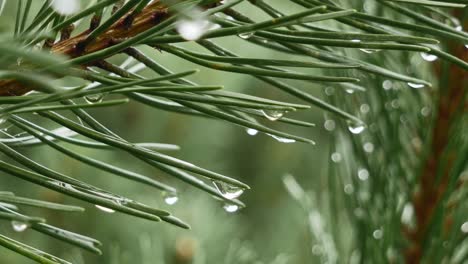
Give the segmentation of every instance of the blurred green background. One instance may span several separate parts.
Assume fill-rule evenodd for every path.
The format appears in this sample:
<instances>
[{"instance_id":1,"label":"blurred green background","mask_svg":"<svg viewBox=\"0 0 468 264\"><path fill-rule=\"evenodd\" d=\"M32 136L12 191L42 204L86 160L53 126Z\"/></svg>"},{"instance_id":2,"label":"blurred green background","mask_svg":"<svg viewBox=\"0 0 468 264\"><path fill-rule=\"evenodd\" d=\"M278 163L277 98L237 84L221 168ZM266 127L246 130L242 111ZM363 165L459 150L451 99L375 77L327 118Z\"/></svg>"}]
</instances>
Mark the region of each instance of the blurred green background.
<instances>
[{"instance_id":1,"label":"blurred green background","mask_svg":"<svg viewBox=\"0 0 468 264\"><path fill-rule=\"evenodd\" d=\"M318 143L314 146L301 143L283 144L264 134L249 136L243 128L217 120L187 116L155 109L133 102L126 105L92 111L96 118L130 141L170 143L180 145L182 150L169 152L174 156L243 181L253 188L240 197L247 207L235 213L228 213L223 210L223 204L210 196L164 174L121 152L114 151L98 152L89 149L75 148L79 152L157 178L176 187L179 192L179 202L171 206L165 204L161 192L143 185L108 174L79 163L47 147L36 147L20 151L35 160L71 176L145 203L166 209L190 224L192 230L182 230L167 224L150 222L117 213L111 214L105 213L90 205L20 180L5 176L0 178L1 189L13 191L18 195L58 202L81 205L87 209L85 213L62 213L25 209L32 214L46 217L51 224L99 239L103 244L103 256L96 256L30 230L15 234L8 222L0 222L1 233L77 264L86 263L142 263L312 263L320 261L313 253L319 254L310 231L308 215L290 196L283 185L282 177L287 174L293 175L304 189L316 194L317 205L324 204L324 181L328 166L330 133L323 128L324 112L314 107L309 110L288 114L289 117L315 123L316 127L308 128L262 120L262 122L281 130L313 139ZM186 69L200 68L201 72L190 79L201 84L223 84L226 90L237 91L262 97L293 102L298 100L250 77L213 71L185 62L173 56L142 48L156 60L177 73ZM230 38L215 40L234 52L252 57L271 58L281 58L282 54L250 45L243 40ZM10 31L14 17L14 1L9 1L0 20L1 30ZM0 247L0 263L33 263L29 260ZM301 89L321 98L323 87L319 85L301 83ZM281 0L273 2L286 13L292 13L295 6L283 5ZM266 18L256 10L244 9L258 20ZM121 63L124 58L116 56L112 61ZM194 45L185 43L184 47L199 49ZM143 75L151 73L143 71Z\"/></svg>"}]
</instances>

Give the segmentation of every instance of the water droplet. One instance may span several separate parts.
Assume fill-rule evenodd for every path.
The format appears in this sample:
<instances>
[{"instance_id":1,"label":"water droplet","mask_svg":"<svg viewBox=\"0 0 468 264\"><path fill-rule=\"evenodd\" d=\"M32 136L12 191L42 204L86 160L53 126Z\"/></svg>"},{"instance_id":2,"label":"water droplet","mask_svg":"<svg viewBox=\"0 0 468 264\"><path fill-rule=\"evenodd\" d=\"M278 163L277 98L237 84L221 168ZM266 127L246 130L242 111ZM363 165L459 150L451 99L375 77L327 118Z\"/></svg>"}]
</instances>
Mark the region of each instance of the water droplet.
<instances>
[{"instance_id":1,"label":"water droplet","mask_svg":"<svg viewBox=\"0 0 468 264\"><path fill-rule=\"evenodd\" d=\"M435 55L423 52L420 53L421 56L425 61L432 62L438 59L439 58Z\"/></svg>"},{"instance_id":2,"label":"water droplet","mask_svg":"<svg viewBox=\"0 0 468 264\"><path fill-rule=\"evenodd\" d=\"M362 41L358 39L354 39L352 40L350 41L352 42L359 43Z\"/></svg>"},{"instance_id":3,"label":"water droplet","mask_svg":"<svg viewBox=\"0 0 468 264\"><path fill-rule=\"evenodd\" d=\"M51 4L53 9L58 13L62 15L71 15L79 11L80 7L80 1L78 0L53 0Z\"/></svg>"},{"instance_id":4,"label":"water droplet","mask_svg":"<svg viewBox=\"0 0 468 264\"><path fill-rule=\"evenodd\" d=\"M354 90L352 89L345 89L345 92L349 94L353 94L354 92Z\"/></svg>"},{"instance_id":5,"label":"water droplet","mask_svg":"<svg viewBox=\"0 0 468 264\"><path fill-rule=\"evenodd\" d=\"M326 120L324 123L324 128L328 131L332 131L336 128L336 124L334 120Z\"/></svg>"},{"instance_id":6,"label":"water droplet","mask_svg":"<svg viewBox=\"0 0 468 264\"><path fill-rule=\"evenodd\" d=\"M410 203L406 203L403 208L402 214L401 217L401 222L404 224L409 225L412 223L414 214L414 208L412 204Z\"/></svg>"},{"instance_id":7,"label":"water droplet","mask_svg":"<svg viewBox=\"0 0 468 264\"><path fill-rule=\"evenodd\" d=\"M314 245L312 248L312 254L319 256L322 255L323 251L323 247L320 245Z\"/></svg>"},{"instance_id":8,"label":"water droplet","mask_svg":"<svg viewBox=\"0 0 468 264\"><path fill-rule=\"evenodd\" d=\"M177 31L180 35L183 38L190 41L199 39L211 26L209 21L203 18L198 17L194 16L194 17L187 19L183 19L179 20L176 26Z\"/></svg>"},{"instance_id":9,"label":"water droplet","mask_svg":"<svg viewBox=\"0 0 468 264\"><path fill-rule=\"evenodd\" d=\"M430 107L425 106L425 108L424 106L421 110L421 115L427 117L430 115L431 111Z\"/></svg>"},{"instance_id":10,"label":"water droplet","mask_svg":"<svg viewBox=\"0 0 468 264\"><path fill-rule=\"evenodd\" d=\"M341 162L342 158L340 153L336 152L334 152L333 154L332 152L331 159L332 161L336 163L337 163Z\"/></svg>"},{"instance_id":11,"label":"water droplet","mask_svg":"<svg viewBox=\"0 0 468 264\"><path fill-rule=\"evenodd\" d=\"M294 139L286 138L274 135L268 134L266 135L268 135L275 139L279 142L284 143L294 143L297 141Z\"/></svg>"},{"instance_id":12,"label":"water droplet","mask_svg":"<svg viewBox=\"0 0 468 264\"><path fill-rule=\"evenodd\" d=\"M87 103L92 104L99 103L103 101L104 95L101 93L96 94L86 95L84 98Z\"/></svg>"},{"instance_id":13,"label":"water droplet","mask_svg":"<svg viewBox=\"0 0 468 264\"><path fill-rule=\"evenodd\" d=\"M11 220L11 223L13 230L17 232L21 232L25 231L28 227L28 224L24 222L18 221L13 220L12 222Z\"/></svg>"},{"instance_id":14,"label":"water droplet","mask_svg":"<svg viewBox=\"0 0 468 264\"><path fill-rule=\"evenodd\" d=\"M363 209L359 207L354 210L354 215L359 219L363 219L365 217L365 213L364 209Z\"/></svg>"},{"instance_id":15,"label":"water droplet","mask_svg":"<svg viewBox=\"0 0 468 264\"><path fill-rule=\"evenodd\" d=\"M246 129L247 134L253 136L257 135L258 134L258 130L250 128Z\"/></svg>"},{"instance_id":16,"label":"water droplet","mask_svg":"<svg viewBox=\"0 0 468 264\"><path fill-rule=\"evenodd\" d=\"M254 32L246 32L238 34L239 37L243 39L248 39L254 35Z\"/></svg>"},{"instance_id":17,"label":"water droplet","mask_svg":"<svg viewBox=\"0 0 468 264\"><path fill-rule=\"evenodd\" d=\"M370 106L367 104L362 104L360 107L360 109L361 113L365 114L369 112L370 110Z\"/></svg>"},{"instance_id":18,"label":"water droplet","mask_svg":"<svg viewBox=\"0 0 468 264\"><path fill-rule=\"evenodd\" d=\"M344 187L344 192L349 195L353 194L354 190L354 187L350 184L346 184Z\"/></svg>"},{"instance_id":19,"label":"water droplet","mask_svg":"<svg viewBox=\"0 0 468 264\"><path fill-rule=\"evenodd\" d=\"M455 27L455 30L460 31L464 30L462 29L464 28L460 25L459 25Z\"/></svg>"},{"instance_id":20,"label":"water droplet","mask_svg":"<svg viewBox=\"0 0 468 264\"><path fill-rule=\"evenodd\" d=\"M368 153L372 153L374 150L374 145L372 143L368 142L364 143L363 147L364 151Z\"/></svg>"},{"instance_id":21,"label":"water droplet","mask_svg":"<svg viewBox=\"0 0 468 264\"><path fill-rule=\"evenodd\" d=\"M116 211L110 208L104 207L99 205L95 205L95 207L104 212L109 213L113 213Z\"/></svg>"},{"instance_id":22,"label":"water droplet","mask_svg":"<svg viewBox=\"0 0 468 264\"><path fill-rule=\"evenodd\" d=\"M368 180L369 176L369 173L367 169L362 169L364 168L358 170L358 177L361 181L365 181Z\"/></svg>"},{"instance_id":23,"label":"water droplet","mask_svg":"<svg viewBox=\"0 0 468 264\"><path fill-rule=\"evenodd\" d=\"M334 94L335 90L333 87L326 87L325 90L325 94L328 96L330 96Z\"/></svg>"},{"instance_id":24,"label":"water droplet","mask_svg":"<svg viewBox=\"0 0 468 264\"><path fill-rule=\"evenodd\" d=\"M284 114L288 111L278 110L261 110L262 114L268 119L271 121L275 121L279 119L284 116Z\"/></svg>"},{"instance_id":25,"label":"water droplet","mask_svg":"<svg viewBox=\"0 0 468 264\"><path fill-rule=\"evenodd\" d=\"M177 193L167 192L163 194L164 202L169 205L175 205L173 204L177 203L178 199L179 199L177 195L175 194Z\"/></svg>"},{"instance_id":26,"label":"water droplet","mask_svg":"<svg viewBox=\"0 0 468 264\"><path fill-rule=\"evenodd\" d=\"M382 83L382 88L383 86L384 90L388 90L392 89L393 85L392 81L388 80L386 80Z\"/></svg>"},{"instance_id":27,"label":"water droplet","mask_svg":"<svg viewBox=\"0 0 468 264\"><path fill-rule=\"evenodd\" d=\"M363 49L358 49L361 51L365 53L370 54L381 51L378 49L367 49L361 48Z\"/></svg>"},{"instance_id":28,"label":"water droplet","mask_svg":"<svg viewBox=\"0 0 468 264\"><path fill-rule=\"evenodd\" d=\"M221 181L213 181L213 183L216 188L221 195L226 198L231 200L234 199L238 198L244 191L244 189L229 184Z\"/></svg>"},{"instance_id":29,"label":"water droplet","mask_svg":"<svg viewBox=\"0 0 468 264\"><path fill-rule=\"evenodd\" d=\"M229 213L233 213L239 210L239 206L238 205L226 203L223 207L224 210Z\"/></svg>"},{"instance_id":30,"label":"water droplet","mask_svg":"<svg viewBox=\"0 0 468 264\"><path fill-rule=\"evenodd\" d=\"M416 83L409 82L406 84L412 88L419 89L424 87L425 86L424 84Z\"/></svg>"},{"instance_id":31,"label":"water droplet","mask_svg":"<svg viewBox=\"0 0 468 264\"><path fill-rule=\"evenodd\" d=\"M348 121L348 129L351 133L355 134L359 134L362 133L365 129L365 125L363 123L359 123L351 121Z\"/></svg>"},{"instance_id":32,"label":"water droplet","mask_svg":"<svg viewBox=\"0 0 468 264\"><path fill-rule=\"evenodd\" d=\"M463 233L468 233L468 221L466 222L464 222L461 226L461 228L460 228Z\"/></svg>"},{"instance_id":33,"label":"water droplet","mask_svg":"<svg viewBox=\"0 0 468 264\"><path fill-rule=\"evenodd\" d=\"M380 229L378 229L374 231L373 234L372 234L374 238L378 240L382 238L383 236L383 231Z\"/></svg>"}]
</instances>

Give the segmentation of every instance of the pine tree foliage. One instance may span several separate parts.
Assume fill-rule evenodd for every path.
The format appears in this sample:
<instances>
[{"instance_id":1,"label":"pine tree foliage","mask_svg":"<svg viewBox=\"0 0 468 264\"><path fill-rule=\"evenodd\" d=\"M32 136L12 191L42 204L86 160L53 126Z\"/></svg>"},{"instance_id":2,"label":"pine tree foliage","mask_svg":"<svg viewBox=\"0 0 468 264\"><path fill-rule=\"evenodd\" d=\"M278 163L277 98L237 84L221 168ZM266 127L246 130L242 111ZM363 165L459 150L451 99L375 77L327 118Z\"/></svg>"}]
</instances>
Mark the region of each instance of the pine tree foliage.
<instances>
[{"instance_id":1,"label":"pine tree foliage","mask_svg":"<svg viewBox=\"0 0 468 264\"><path fill-rule=\"evenodd\" d=\"M105 151L121 151L162 172L223 201L228 211L246 206L238 198L250 186L238 180L174 157L165 152L178 149L177 145L128 141L93 117L87 109L100 108L104 111L133 101L160 110L223 121L242 127L252 133L263 133L282 143L298 142L315 144L314 140L271 128L269 121L305 127L314 124L286 117L288 112L324 110L326 118L325 127L334 141L327 179L329 208L323 213L290 175L284 179L287 189L309 214L312 233L320 247L312 248L320 261L331 263L358 261L362 263L461 263L468 258L467 185L467 157L468 149L466 105L468 33L462 30L466 23L466 1L398 0L285 0L300 11L288 14L277 8L275 1L259 0L92 0L88 1L32 0L0 1L0 10L16 10L15 20L0 32L0 112L4 135L0 140L2 177L12 176L94 205L106 212L117 212L157 222L161 221L183 228L190 226L172 214L78 179L77 175L66 175L31 159L23 150L40 144L47 151L57 151L84 164L155 188L165 194L168 203L177 200L177 190L164 181L131 170L124 164L112 164L75 152L69 145ZM99 241L46 223L46 219L29 215L22 211L23 205L63 211L84 211L81 207L19 197L5 189L0 194L0 218L11 222L17 232L31 229L100 255ZM235 73L262 81L270 87L295 97L296 102L287 102L224 90L222 86L197 84L190 78L198 73L198 69L208 68L221 72ZM242 39L245 43L289 55L291 59L261 58L254 55L236 54L216 42L221 38ZM70 263L1 234L0 245L41 263ZM184 71L169 69L153 56L159 53L165 53L191 63L195 69ZM257 17L245 16L238 5L246 5L262 14ZM306 91L310 86L323 89L325 98L315 97ZM351 243L343 243L350 237L344 228L351 228ZM140 75L142 69L151 70L151 75ZM124 56L124 62L118 65L115 58Z\"/></svg>"}]
</instances>

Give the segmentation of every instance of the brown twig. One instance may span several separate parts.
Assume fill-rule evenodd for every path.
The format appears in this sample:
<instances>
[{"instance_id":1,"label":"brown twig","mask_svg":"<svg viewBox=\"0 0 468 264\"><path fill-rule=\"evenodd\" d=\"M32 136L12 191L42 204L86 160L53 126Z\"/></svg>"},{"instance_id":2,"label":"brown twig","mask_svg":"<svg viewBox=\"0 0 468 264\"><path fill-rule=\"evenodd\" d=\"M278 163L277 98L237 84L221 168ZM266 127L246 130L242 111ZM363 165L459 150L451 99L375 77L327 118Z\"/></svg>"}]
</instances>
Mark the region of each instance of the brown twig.
<instances>
[{"instance_id":1,"label":"brown twig","mask_svg":"<svg viewBox=\"0 0 468 264\"><path fill-rule=\"evenodd\" d=\"M429 156L425 162L420 179L420 187L413 200L415 210L416 222L416 226L414 230L405 230L410 243L406 253L406 263L410 264L420 263L424 254L422 246L426 238L427 232L430 224L433 219L434 213L446 191L452 167L456 159L455 153L445 153L448 144L451 137L451 131L456 122L456 118L460 110L463 111L464 100L467 86L468 86L468 76L465 70L452 64L449 69L449 78L447 82L448 85L441 90L439 100L436 111L435 121L432 129L432 138ZM450 48L452 54L465 61L468 61L468 53L463 45L457 44L453 44ZM446 225L452 223L448 214L445 220ZM438 179L438 174L443 167L443 170Z\"/></svg>"},{"instance_id":2,"label":"brown twig","mask_svg":"<svg viewBox=\"0 0 468 264\"><path fill-rule=\"evenodd\" d=\"M154 1L147 6L139 13L135 15L130 26L125 19L128 16L124 16L103 33L90 43L89 43L83 48L79 48L79 43L86 39L86 38L91 31L91 28L71 38L65 39L53 44L50 50L52 53L65 55L71 58L79 57L88 54L104 49L117 44L119 40L130 38L139 34L158 24L170 16L167 7L163 5L160 1ZM30 86L26 86L14 80L9 79L7 80L0 80L0 96L15 96L22 95L34 89Z\"/></svg>"}]
</instances>

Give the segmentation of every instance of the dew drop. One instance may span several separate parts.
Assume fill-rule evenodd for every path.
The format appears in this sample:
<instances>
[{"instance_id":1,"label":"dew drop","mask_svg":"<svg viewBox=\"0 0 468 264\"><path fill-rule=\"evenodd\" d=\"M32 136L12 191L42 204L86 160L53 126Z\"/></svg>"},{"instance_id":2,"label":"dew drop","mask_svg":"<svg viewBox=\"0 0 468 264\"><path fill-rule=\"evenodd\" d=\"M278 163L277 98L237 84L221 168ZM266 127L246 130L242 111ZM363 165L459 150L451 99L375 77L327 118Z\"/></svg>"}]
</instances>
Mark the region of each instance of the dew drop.
<instances>
[{"instance_id":1,"label":"dew drop","mask_svg":"<svg viewBox=\"0 0 468 264\"><path fill-rule=\"evenodd\" d=\"M239 206L238 205L226 203L223 207L224 210L229 213L233 213L239 210Z\"/></svg>"},{"instance_id":2,"label":"dew drop","mask_svg":"<svg viewBox=\"0 0 468 264\"><path fill-rule=\"evenodd\" d=\"M288 138L286 138L270 134L267 134L276 140L281 143L295 143L296 141L296 140Z\"/></svg>"},{"instance_id":3,"label":"dew drop","mask_svg":"<svg viewBox=\"0 0 468 264\"><path fill-rule=\"evenodd\" d=\"M319 256L323 254L323 247L319 245L314 245L312 248L312 254Z\"/></svg>"},{"instance_id":4,"label":"dew drop","mask_svg":"<svg viewBox=\"0 0 468 264\"><path fill-rule=\"evenodd\" d=\"M430 107L425 106L425 108L424 106L421 110L421 115L425 117L428 117L430 115L431 111Z\"/></svg>"},{"instance_id":5,"label":"dew drop","mask_svg":"<svg viewBox=\"0 0 468 264\"><path fill-rule=\"evenodd\" d=\"M412 204L410 203L408 203L404 205L403 210L401 216L401 221L403 224L410 225L412 222L414 214L414 208Z\"/></svg>"},{"instance_id":6,"label":"dew drop","mask_svg":"<svg viewBox=\"0 0 468 264\"><path fill-rule=\"evenodd\" d=\"M382 238L383 236L383 231L381 229L377 229L372 233L374 234L372 234L374 238L378 240Z\"/></svg>"},{"instance_id":7,"label":"dew drop","mask_svg":"<svg viewBox=\"0 0 468 264\"><path fill-rule=\"evenodd\" d=\"M362 169L364 168L358 170L358 177L361 181L365 181L368 180L369 176L369 173L367 169Z\"/></svg>"},{"instance_id":8,"label":"dew drop","mask_svg":"<svg viewBox=\"0 0 468 264\"><path fill-rule=\"evenodd\" d=\"M393 85L392 81L388 80L386 80L382 83L382 88L383 86L384 90L388 90L392 89Z\"/></svg>"},{"instance_id":9,"label":"dew drop","mask_svg":"<svg viewBox=\"0 0 468 264\"><path fill-rule=\"evenodd\" d=\"M463 27L460 25L459 25L455 27L455 30L458 31L463 31Z\"/></svg>"},{"instance_id":10,"label":"dew drop","mask_svg":"<svg viewBox=\"0 0 468 264\"><path fill-rule=\"evenodd\" d=\"M334 120L326 120L324 123L324 128L328 131L332 131L336 128L336 124Z\"/></svg>"},{"instance_id":11,"label":"dew drop","mask_svg":"<svg viewBox=\"0 0 468 264\"><path fill-rule=\"evenodd\" d=\"M464 234L468 233L468 221L466 222L465 222L461 225L460 230L461 228L462 233L466 233Z\"/></svg>"},{"instance_id":12,"label":"dew drop","mask_svg":"<svg viewBox=\"0 0 468 264\"><path fill-rule=\"evenodd\" d=\"M175 205L173 204L177 203L178 199L179 199L177 195L176 194L171 192L168 192L163 194L164 202L169 205Z\"/></svg>"},{"instance_id":13,"label":"dew drop","mask_svg":"<svg viewBox=\"0 0 468 264\"><path fill-rule=\"evenodd\" d=\"M17 232L21 232L25 231L28 227L28 224L24 222L18 221L13 220L12 222L11 220L11 223L13 230Z\"/></svg>"},{"instance_id":14,"label":"dew drop","mask_svg":"<svg viewBox=\"0 0 468 264\"><path fill-rule=\"evenodd\" d=\"M183 38L190 41L199 39L211 26L209 22L205 19L201 18L191 18L189 19L183 19L179 20L176 26L177 31L180 35Z\"/></svg>"},{"instance_id":15,"label":"dew drop","mask_svg":"<svg viewBox=\"0 0 468 264\"><path fill-rule=\"evenodd\" d=\"M104 97L105 96L101 93L96 94L86 95L84 98L87 103L92 104L99 103L103 101Z\"/></svg>"},{"instance_id":16,"label":"dew drop","mask_svg":"<svg viewBox=\"0 0 468 264\"><path fill-rule=\"evenodd\" d=\"M254 136L258 134L258 130L250 128L246 129L247 134L251 136Z\"/></svg>"},{"instance_id":17,"label":"dew drop","mask_svg":"<svg viewBox=\"0 0 468 264\"><path fill-rule=\"evenodd\" d=\"M362 104L360 107L360 109L361 113L365 114L369 112L370 110L370 106L367 104Z\"/></svg>"},{"instance_id":18,"label":"dew drop","mask_svg":"<svg viewBox=\"0 0 468 264\"><path fill-rule=\"evenodd\" d=\"M409 82L406 84L412 88L419 89L424 87L425 86L424 84L416 83Z\"/></svg>"},{"instance_id":19,"label":"dew drop","mask_svg":"<svg viewBox=\"0 0 468 264\"><path fill-rule=\"evenodd\" d=\"M265 117L271 121L275 121L279 119L284 116L284 114L288 111L276 110L261 110L262 113Z\"/></svg>"},{"instance_id":20,"label":"dew drop","mask_svg":"<svg viewBox=\"0 0 468 264\"><path fill-rule=\"evenodd\" d=\"M354 92L354 90L352 89L345 89L345 92L349 94L353 94Z\"/></svg>"},{"instance_id":21,"label":"dew drop","mask_svg":"<svg viewBox=\"0 0 468 264\"><path fill-rule=\"evenodd\" d=\"M242 33L238 34L239 37L243 39L248 39L254 35L254 32L244 32L246 33Z\"/></svg>"},{"instance_id":22,"label":"dew drop","mask_svg":"<svg viewBox=\"0 0 468 264\"><path fill-rule=\"evenodd\" d=\"M213 183L216 188L221 195L227 199L231 200L234 199L238 198L244 191L244 189L229 184L221 181L213 181Z\"/></svg>"},{"instance_id":23,"label":"dew drop","mask_svg":"<svg viewBox=\"0 0 468 264\"><path fill-rule=\"evenodd\" d=\"M53 0L51 4L53 9L58 13L62 15L71 15L78 12L80 8L80 1L78 0Z\"/></svg>"},{"instance_id":24,"label":"dew drop","mask_svg":"<svg viewBox=\"0 0 468 264\"><path fill-rule=\"evenodd\" d=\"M99 205L95 205L95 207L104 212L109 213L113 213L116 211L110 208L104 207Z\"/></svg>"},{"instance_id":25,"label":"dew drop","mask_svg":"<svg viewBox=\"0 0 468 264\"><path fill-rule=\"evenodd\" d=\"M368 153L372 153L374 150L374 145L372 143L368 142L364 143L363 147L364 151Z\"/></svg>"},{"instance_id":26,"label":"dew drop","mask_svg":"<svg viewBox=\"0 0 468 264\"><path fill-rule=\"evenodd\" d=\"M340 153L336 152L334 152L333 154L332 152L331 159L332 161L336 163L337 163L341 162L342 158Z\"/></svg>"},{"instance_id":27,"label":"dew drop","mask_svg":"<svg viewBox=\"0 0 468 264\"><path fill-rule=\"evenodd\" d=\"M347 184L344 186L344 190L345 194L351 195L351 193L352 195L354 191L354 187L350 184Z\"/></svg>"},{"instance_id":28,"label":"dew drop","mask_svg":"<svg viewBox=\"0 0 468 264\"><path fill-rule=\"evenodd\" d=\"M330 96L334 94L335 90L333 87L329 87L325 88L325 94L328 96Z\"/></svg>"},{"instance_id":29,"label":"dew drop","mask_svg":"<svg viewBox=\"0 0 468 264\"><path fill-rule=\"evenodd\" d=\"M361 48L363 49L358 49L361 51L365 53L370 54L381 51L378 49L367 49Z\"/></svg>"},{"instance_id":30,"label":"dew drop","mask_svg":"<svg viewBox=\"0 0 468 264\"><path fill-rule=\"evenodd\" d=\"M432 62L438 59L439 58L435 55L423 52L420 53L421 56L425 61Z\"/></svg>"},{"instance_id":31,"label":"dew drop","mask_svg":"<svg viewBox=\"0 0 468 264\"><path fill-rule=\"evenodd\" d=\"M365 129L365 125L362 123L357 123L352 121L348 121L348 129L351 133L355 134L359 134L363 132Z\"/></svg>"}]
</instances>

